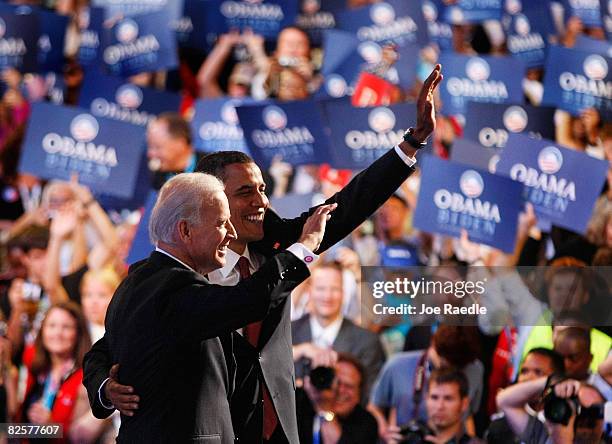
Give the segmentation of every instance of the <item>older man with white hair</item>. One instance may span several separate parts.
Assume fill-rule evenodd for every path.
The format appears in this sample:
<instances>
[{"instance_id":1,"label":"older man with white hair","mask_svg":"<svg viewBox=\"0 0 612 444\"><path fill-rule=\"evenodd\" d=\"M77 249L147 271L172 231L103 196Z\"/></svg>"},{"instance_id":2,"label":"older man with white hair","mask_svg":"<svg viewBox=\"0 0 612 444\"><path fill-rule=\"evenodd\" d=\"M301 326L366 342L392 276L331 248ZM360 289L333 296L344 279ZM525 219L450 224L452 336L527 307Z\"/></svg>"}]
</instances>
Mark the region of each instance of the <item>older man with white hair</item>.
<instances>
[{"instance_id":1,"label":"older man with white hair","mask_svg":"<svg viewBox=\"0 0 612 444\"><path fill-rule=\"evenodd\" d=\"M128 275L114 295L106 316L106 337L114 361L119 363L117 378L121 383L133 386L140 399L139 408L133 416L123 416L117 443L202 442L213 437L219 442L233 441L228 399L233 389L232 359L225 358L232 351L223 345L224 335L263 318L271 306L280 303L289 291L309 275L306 264L288 249L279 253L249 278L232 287L220 287L209 283L205 275L224 265L228 243L237 236L230 220L229 206L222 182L214 177L203 173L186 173L175 176L162 187L150 219L149 233L157 248L147 259L132 266ZM317 250L323 236L326 222L335 205L327 205L317 210L306 223L300 239L301 248ZM196 415L196 398L207 392L209 409L206 415Z\"/></svg>"}]
</instances>

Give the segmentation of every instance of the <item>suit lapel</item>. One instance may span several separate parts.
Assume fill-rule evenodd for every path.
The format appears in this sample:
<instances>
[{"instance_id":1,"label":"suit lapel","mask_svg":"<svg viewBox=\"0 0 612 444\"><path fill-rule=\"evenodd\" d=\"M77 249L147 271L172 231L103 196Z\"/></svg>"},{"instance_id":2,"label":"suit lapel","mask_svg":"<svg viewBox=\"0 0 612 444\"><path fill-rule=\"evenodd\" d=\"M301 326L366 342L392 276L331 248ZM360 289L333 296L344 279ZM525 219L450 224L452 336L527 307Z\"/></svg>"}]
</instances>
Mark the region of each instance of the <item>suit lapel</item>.
<instances>
[{"instance_id":1,"label":"suit lapel","mask_svg":"<svg viewBox=\"0 0 612 444\"><path fill-rule=\"evenodd\" d=\"M343 319L340 329L336 338L333 344L333 350L346 350L350 344L351 338L351 327L347 319Z\"/></svg>"}]
</instances>

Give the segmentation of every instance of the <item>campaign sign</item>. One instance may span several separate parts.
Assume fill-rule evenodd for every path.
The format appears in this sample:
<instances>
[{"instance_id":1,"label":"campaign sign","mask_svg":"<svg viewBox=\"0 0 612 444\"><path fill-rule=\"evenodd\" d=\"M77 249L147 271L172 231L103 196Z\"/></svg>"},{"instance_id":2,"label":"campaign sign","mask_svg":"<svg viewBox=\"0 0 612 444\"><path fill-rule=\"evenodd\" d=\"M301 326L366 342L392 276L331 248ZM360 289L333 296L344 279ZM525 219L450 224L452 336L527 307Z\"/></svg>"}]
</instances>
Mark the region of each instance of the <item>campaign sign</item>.
<instances>
[{"instance_id":1,"label":"campaign sign","mask_svg":"<svg viewBox=\"0 0 612 444\"><path fill-rule=\"evenodd\" d=\"M428 43L428 35L427 26L419 2L410 2L403 0L387 0L372 5L352 10L343 11L336 14L336 24L339 29L355 34L360 41L372 41L380 44L393 43L401 46L407 44L414 44L422 46Z\"/></svg>"},{"instance_id":2,"label":"campaign sign","mask_svg":"<svg viewBox=\"0 0 612 444\"><path fill-rule=\"evenodd\" d=\"M432 42L437 44L441 50L452 50L452 30L451 25L442 20L445 6L442 0L424 0L422 3L422 11L427 24L427 28L429 37Z\"/></svg>"},{"instance_id":3,"label":"campaign sign","mask_svg":"<svg viewBox=\"0 0 612 444\"><path fill-rule=\"evenodd\" d=\"M530 68L542 67L545 63L549 36L556 34L549 6L546 2L531 2L523 0L506 0L504 15L502 22L507 36L507 46L509 53L522 60Z\"/></svg>"},{"instance_id":4,"label":"campaign sign","mask_svg":"<svg viewBox=\"0 0 612 444\"><path fill-rule=\"evenodd\" d=\"M497 168L497 174L505 175L524 185L523 197L533 204L538 218L579 233L584 233L591 215L594 204L604 185L608 169L608 162L594 158L584 153L562 147L549 140L536 140L524 135L513 134L509 137L507 145L501 155Z\"/></svg>"},{"instance_id":5,"label":"campaign sign","mask_svg":"<svg viewBox=\"0 0 612 444\"><path fill-rule=\"evenodd\" d=\"M412 103L404 103L388 106L358 108L352 106L349 99L339 99L322 102L323 107L326 118L326 125L330 130L330 144L333 149L332 153L333 159L332 164L334 168L360 170L368 166L377 159L403 140L403 134L408 127L416 125L416 105Z\"/></svg>"},{"instance_id":6,"label":"campaign sign","mask_svg":"<svg viewBox=\"0 0 612 444\"><path fill-rule=\"evenodd\" d=\"M543 104L558 107L576 115L586 108L595 108L599 110L603 120L608 120L612 119L612 63L612 59L598 54L553 46L550 48L545 71Z\"/></svg>"},{"instance_id":7,"label":"campaign sign","mask_svg":"<svg viewBox=\"0 0 612 444\"><path fill-rule=\"evenodd\" d=\"M607 57L612 58L612 44L608 41L593 39L582 35L577 36L575 46L574 44L574 49L599 54Z\"/></svg>"},{"instance_id":8,"label":"campaign sign","mask_svg":"<svg viewBox=\"0 0 612 444\"><path fill-rule=\"evenodd\" d=\"M142 210L142 215L126 261L130 265L136 262L147 258L155 248L155 247L150 240L148 227L151 214L157 200L158 194L155 190L150 190L147 195L146 201L143 209Z\"/></svg>"},{"instance_id":9,"label":"campaign sign","mask_svg":"<svg viewBox=\"0 0 612 444\"><path fill-rule=\"evenodd\" d=\"M324 56L322 70L325 79L318 96L337 98L352 94L356 82L363 71L376 71L377 66L381 65L383 49L381 45L371 41L361 42L352 34L343 31L329 30L324 33ZM397 47L398 59L394 65L388 69L384 75L384 80L394 85L398 85L405 89L409 88L414 85L416 78L419 47L415 45L406 45Z\"/></svg>"},{"instance_id":10,"label":"campaign sign","mask_svg":"<svg viewBox=\"0 0 612 444\"><path fill-rule=\"evenodd\" d=\"M472 166L495 174L497 162L499 161L499 156L502 150L501 148L487 148L476 142L463 138L456 138L453 142L450 152L450 161Z\"/></svg>"},{"instance_id":11,"label":"campaign sign","mask_svg":"<svg viewBox=\"0 0 612 444\"><path fill-rule=\"evenodd\" d=\"M102 52L104 64L111 74L125 77L147 71L154 71L172 68L178 66L176 37L174 32L168 25L168 17L164 10L130 17L119 20L109 29L105 30L105 44Z\"/></svg>"},{"instance_id":12,"label":"campaign sign","mask_svg":"<svg viewBox=\"0 0 612 444\"><path fill-rule=\"evenodd\" d=\"M535 138L544 138L551 139L555 138L554 127L554 115L555 109L550 107L535 107L527 105L488 104L469 102L467 106L467 114L466 125L464 129L464 137L477 142L485 147L498 148L505 147L509 134L516 133L525 133Z\"/></svg>"},{"instance_id":13,"label":"campaign sign","mask_svg":"<svg viewBox=\"0 0 612 444\"><path fill-rule=\"evenodd\" d=\"M209 34L216 35L225 33L232 29L243 30L249 28L255 33L261 35L267 39L276 39L283 28L294 24L298 13L298 0L207 0L206 28Z\"/></svg>"},{"instance_id":14,"label":"campaign sign","mask_svg":"<svg viewBox=\"0 0 612 444\"><path fill-rule=\"evenodd\" d=\"M0 70L11 67L24 72L29 72L37 70L37 61L38 45L40 34L39 18L28 7L26 13L16 13L16 8L9 7L7 5L0 10Z\"/></svg>"},{"instance_id":15,"label":"campaign sign","mask_svg":"<svg viewBox=\"0 0 612 444\"><path fill-rule=\"evenodd\" d=\"M101 52L100 48L102 37L102 33L105 16L105 12L103 8L97 7L89 7L82 10L79 15L79 24L80 44L78 52L78 60L81 65L86 68L101 63Z\"/></svg>"},{"instance_id":16,"label":"campaign sign","mask_svg":"<svg viewBox=\"0 0 612 444\"><path fill-rule=\"evenodd\" d=\"M476 57L443 53L438 61L444 68L444 78L440 92L443 103L443 113L448 114L465 114L468 101L487 103L521 103L523 98L522 81L525 65L521 61L511 57Z\"/></svg>"},{"instance_id":17,"label":"campaign sign","mask_svg":"<svg viewBox=\"0 0 612 444\"><path fill-rule=\"evenodd\" d=\"M194 146L196 150L208 152L233 150L250 154L244 138L243 131L239 123L236 107L246 104L250 104L254 102L252 99L243 99L217 98L213 99L197 100L195 104L195 113L191 121L191 127L194 140Z\"/></svg>"},{"instance_id":18,"label":"campaign sign","mask_svg":"<svg viewBox=\"0 0 612 444\"><path fill-rule=\"evenodd\" d=\"M507 252L512 252L514 248L518 218L523 205L520 185L507 178L498 176L460 164L439 159L432 156L426 156L420 161L421 165L422 177L413 223L415 227L424 231L459 237L462 230L466 230L471 241L489 245Z\"/></svg>"},{"instance_id":19,"label":"campaign sign","mask_svg":"<svg viewBox=\"0 0 612 444\"><path fill-rule=\"evenodd\" d=\"M92 71L86 74L80 94L78 105L89 110L95 116L117 120L144 127L160 113L168 111L178 112L182 98L179 95L150 88L144 88L125 81L120 78L102 75Z\"/></svg>"},{"instance_id":20,"label":"campaign sign","mask_svg":"<svg viewBox=\"0 0 612 444\"><path fill-rule=\"evenodd\" d=\"M601 18L602 24L607 36L608 41L612 40L612 0L600 0L600 8Z\"/></svg>"},{"instance_id":21,"label":"campaign sign","mask_svg":"<svg viewBox=\"0 0 612 444\"><path fill-rule=\"evenodd\" d=\"M601 27L602 25L601 21L600 4L600 0L562 0L562 4L565 12L565 21L571 17L576 16L580 18L585 26L592 27Z\"/></svg>"},{"instance_id":22,"label":"campaign sign","mask_svg":"<svg viewBox=\"0 0 612 444\"><path fill-rule=\"evenodd\" d=\"M193 48L203 50L207 48L206 17L206 9L209 3L205 0L184 0L182 15L172 24L172 28L176 31L176 36L178 44L182 47Z\"/></svg>"},{"instance_id":23,"label":"campaign sign","mask_svg":"<svg viewBox=\"0 0 612 444\"><path fill-rule=\"evenodd\" d=\"M19 171L27 172L46 179L54 179L69 180L72 173L77 173L80 182L88 186L94 191L126 198L132 197L139 166L144 138L144 128L108 119L95 118L84 109L35 102L32 106L32 112L24 142Z\"/></svg>"},{"instance_id":24,"label":"campaign sign","mask_svg":"<svg viewBox=\"0 0 612 444\"><path fill-rule=\"evenodd\" d=\"M272 159L276 156L293 165L328 163L330 158L327 138L324 133L321 113L316 101L308 100L284 103L271 103L259 105L240 106L236 108L240 124L243 129L249 149L258 165L265 167L269 166Z\"/></svg>"},{"instance_id":25,"label":"campaign sign","mask_svg":"<svg viewBox=\"0 0 612 444\"><path fill-rule=\"evenodd\" d=\"M107 18L112 18L118 16L128 17L145 13L154 12L164 10L168 22L179 19L183 10L183 0L92 0L92 6L105 8Z\"/></svg>"},{"instance_id":26,"label":"campaign sign","mask_svg":"<svg viewBox=\"0 0 612 444\"><path fill-rule=\"evenodd\" d=\"M35 12L39 17L40 29L41 32L38 43L38 68L40 72L62 72L64 63L64 47L66 32L70 17L57 14L41 9L36 9Z\"/></svg>"},{"instance_id":27,"label":"campaign sign","mask_svg":"<svg viewBox=\"0 0 612 444\"><path fill-rule=\"evenodd\" d=\"M301 9L296 21L296 25L307 32L313 45L318 46L322 44L324 31L335 28L335 17L327 3L321 4L323 0L301 0Z\"/></svg>"},{"instance_id":28,"label":"campaign sign","mask_svg":"<svg viewBox=\"0 0 612 444\"><path fill-rule=\"evenodd\" d=\"M502 0L459 0L454 4L446 7L444 11L444 22L452 24L473 24L480 23L487 20L500 20L502 12Z\"/></svg>"}]
</instances>

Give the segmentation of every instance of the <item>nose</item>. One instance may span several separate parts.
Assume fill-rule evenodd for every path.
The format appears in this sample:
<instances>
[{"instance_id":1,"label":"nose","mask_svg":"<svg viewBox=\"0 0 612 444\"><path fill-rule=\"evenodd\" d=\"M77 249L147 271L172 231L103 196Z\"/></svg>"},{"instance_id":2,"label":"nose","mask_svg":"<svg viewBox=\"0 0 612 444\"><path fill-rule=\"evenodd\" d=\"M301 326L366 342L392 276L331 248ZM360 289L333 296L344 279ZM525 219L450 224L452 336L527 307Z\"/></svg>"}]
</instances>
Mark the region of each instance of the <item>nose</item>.
<instances>
[{"instance_id":1,"label":"nose","mask_svg":"<svg viewBox=\"0 0 612 444\"><path fill-rule=\"evenodd\" d=\"M232 223L228 220L227 230L226 237L227 238L234 240L238 238L237 233Z\"/></svg>"},{"instance_id":2,"label":"nose","mask_svg":"<svg viewBox=\"0 0 612 444\"><path fill-rule=\"evenodd\" d=\"M252 202L253 207L262 207L267 208L269 204L269 201L267 197L264 192L258 192L260 193L256 193L256 196Z\"/></svg>"}]
</instances>

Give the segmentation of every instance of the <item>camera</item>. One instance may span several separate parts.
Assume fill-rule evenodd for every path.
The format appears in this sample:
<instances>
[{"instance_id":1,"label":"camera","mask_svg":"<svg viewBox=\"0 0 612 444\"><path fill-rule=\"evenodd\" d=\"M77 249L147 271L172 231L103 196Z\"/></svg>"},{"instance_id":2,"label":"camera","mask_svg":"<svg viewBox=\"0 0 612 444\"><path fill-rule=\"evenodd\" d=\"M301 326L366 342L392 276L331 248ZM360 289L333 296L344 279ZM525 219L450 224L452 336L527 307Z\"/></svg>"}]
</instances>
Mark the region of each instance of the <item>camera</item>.
<instances>
[{"instance_id":1,"label":"camera","mask_svg":"<svg viewBox=\"0 0 612 444\"><path fill-rule=\"evenodd\" d=\"M310 370L309 374L311 383L314 388L319 391L330 389L332 387L335 376L335 371L333 368L320 366L321 367L316 367Z\"/></svg>"},{"instance_id":2,"label":"camera","mask_svg":"<svg viewBox=\"0 0 612 444\"><path fill-rule=\"evenodd\" d=\"M39 285L28 282L23 282L23 300L25 301L32 302L36 303L40 301L42 293L42 289Z\"/></svg>"},{"instance_id":3,"label":"camera","mask_svg":"<svg viewBox=\"0 0 612 444\"><path fill-rule=\"evenodd\" d=\"M561 398L555 395L553 390L551 390L543 397L545 419L553 423L558 424L567 425L572 416L577 409L578 404L576 398Z\"/></svg>"},{"instance_id":4,"label":"camera","mask_svg":"<svg viewBox=\"0 0 612 444\"><path fill-rule=\"evenodd\" d=\"M423 443L426 436L431 435L436 435L425 423L415 420L413 420L401 427L400 432L403 438L400 444L416 444Z\"/></svg>"}]
</instances>

